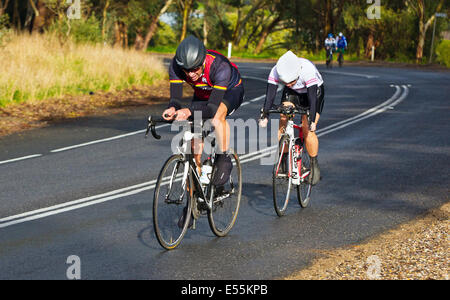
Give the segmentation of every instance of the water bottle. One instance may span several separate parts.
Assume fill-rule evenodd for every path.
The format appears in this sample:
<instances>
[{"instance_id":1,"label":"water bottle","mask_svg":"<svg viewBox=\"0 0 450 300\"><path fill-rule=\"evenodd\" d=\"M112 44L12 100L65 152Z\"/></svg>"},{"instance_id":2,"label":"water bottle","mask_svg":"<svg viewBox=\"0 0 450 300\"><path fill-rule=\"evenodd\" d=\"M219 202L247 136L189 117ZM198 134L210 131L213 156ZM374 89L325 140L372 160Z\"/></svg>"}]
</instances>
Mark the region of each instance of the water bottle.
<instances>
[{"instance_id":1,"label":"water bottle","mask_svg":"<svg viewBox=\"0 0 450 300\"><path fill-rule=\"evenodd\" d=\"M212 171L212 165L211 158L207 158L203 163L202 168L202 173L200 178L200 182L205 185L208 185L210 182L210 178Z\"/></svg>"}]
</instances>

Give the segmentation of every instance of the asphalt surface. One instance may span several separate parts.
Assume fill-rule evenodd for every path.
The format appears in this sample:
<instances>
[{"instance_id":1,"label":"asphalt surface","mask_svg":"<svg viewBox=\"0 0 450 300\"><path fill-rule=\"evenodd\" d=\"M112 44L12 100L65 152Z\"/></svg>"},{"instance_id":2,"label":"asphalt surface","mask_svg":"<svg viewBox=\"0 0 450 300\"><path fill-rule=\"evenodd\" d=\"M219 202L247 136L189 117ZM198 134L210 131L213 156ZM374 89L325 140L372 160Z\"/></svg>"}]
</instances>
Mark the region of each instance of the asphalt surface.
<instances>
[{"instance_id":1,"label":"asphalt surface","mask_svg":"<svg viewBox=\"0 0 450 300\"><path fill-rule=\"evenodd\" d=\"M243 162L243 196L237 222L227 238L216 238L209 228L206 218L201 219L196 230L190 230L176 251L165 251L159 246L153 233L152 216L153 183L163 163L171 154L170 145L172 137L177 134L166 127L159 129L163 140L144 139L143 131L147 114L159 114L164 106L155 106L152 110L132 109L126 113L100 118L85 118L0 138L0 279L65 279L72 263L68 258L75 254L81 261L81 279L277 279L306 267L318 254L318 250L357 244L373 236L418 216L449 201L450 121L449 109L450 73L374 67L347 67L328 70L319 65L326 84L325 106L319 125L320 146L319 159L323 179L313 190L310 206L302 210L293 197L284 218L277 217L272 205L271 166L261 164L260 159L249 148ZM246 120L258 118L271 64L238 63L245 85L247 102L231 118ZM254 141L258 140L257 136L236 135L236 139Z\"/></svg>"}]
</instances>

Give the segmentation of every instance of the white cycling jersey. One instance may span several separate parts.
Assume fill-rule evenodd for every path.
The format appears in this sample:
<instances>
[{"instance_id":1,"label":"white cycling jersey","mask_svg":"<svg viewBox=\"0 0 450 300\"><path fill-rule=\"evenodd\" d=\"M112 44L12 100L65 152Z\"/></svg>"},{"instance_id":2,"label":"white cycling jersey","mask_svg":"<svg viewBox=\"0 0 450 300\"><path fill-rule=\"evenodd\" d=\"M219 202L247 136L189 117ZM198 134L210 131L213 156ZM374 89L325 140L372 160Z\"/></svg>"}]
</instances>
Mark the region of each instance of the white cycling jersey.
<instances>
[{"instance_id":1,"label":"white cycling jersey","mask_svg":"<svg viewBox=\"0 0 450 300\"><path fill-rule=\"evenodd\" d=\"M336 47L337 43L335 38L327 38L325 41L325 46Z\"/></svg>"},{"instance_id":2,"label":"white cycling jersey","mask_svg":"<svg viewBox=\"0 0 450 300\"><path fill-rule=\"evenodd\" d=\"M319 88L323 83L322 77L320 73L314 64L310 61L306 59L302 58L294 58L299 60L301 69L299 73L299 78L296 83L291 89L299 93L307 93L307 88L317 84ZM278 85L279 83L284 84L280 81L276 66L271 69L271 71L268 79L268 83Z\"/></svg>"}]
</instances>

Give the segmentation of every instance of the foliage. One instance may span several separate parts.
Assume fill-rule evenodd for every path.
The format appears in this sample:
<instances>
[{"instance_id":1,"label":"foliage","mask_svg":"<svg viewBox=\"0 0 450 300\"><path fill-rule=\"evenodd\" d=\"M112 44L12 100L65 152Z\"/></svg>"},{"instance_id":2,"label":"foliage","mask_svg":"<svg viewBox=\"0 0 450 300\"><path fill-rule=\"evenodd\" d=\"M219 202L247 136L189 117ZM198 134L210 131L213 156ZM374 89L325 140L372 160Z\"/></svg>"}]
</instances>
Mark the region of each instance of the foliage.
<instances>
[{"instance_id":1,"label":"foliage","mask_svg":"<svg viewBox=\"0 0 450 300\"><path fill-rule=\"evenodd\" d=\"M443 40L439 45L436 50L437 56L438 57L437 60L441 63L448 67L450 67L450 41L448 40Z\"/></svg>"},{"instance_id":2,"label":"foliage","mask_svg":"<svg viewBox=\"0 0 450 300\"><path fill-rule=\"evenodd\" d=\"M65 22L61 25L52 24L49 28L49 32L54 32L61 31L62 33L66 33L68 38L77 43L101 43L102 41L101 28L99 20L95 16L91 16L88 18L82 18L78 20L76 19Z\"/></svg>"},{"instance_id":3,"label":"foliage","mask_svg":"<svg viewBox=\"0 0 450 300\"><path fill-rule=\"evenodd\" d=\"M335 34L342 31L346 36L349 44L347 53L352 57L368 58L371 47L376 46L376 59L410 61L415 59L419 46L423 48L424 60L431 55L430 51L432 26L428 26L425 34L420 34L420 3L425 3L424 14L424 22L428 21L438 9L445 12L450 8L450 1L394 0L381 2L381 19L368 19L367 12L370 5L365 0L217 0L194 0L190 12L187 29L187 33L206 40L208 49L226 49L229 42L233 42L233 51L244 56L277 55L289 49L319 57L323 57L323 42L329 31ZM57 32L62 43L67 39L78 42L101 42L139 49L138 45L146 36L162 8L169 0L82 0L82 20L68 20L66 15L70 2L61 0L51 0L41 1L33 0L35 4L45 2L47 9L45 31ZM166 23L159 20L155 34L151 34L148 46L152 49L173 49L179 42L183 25L183 11L190 1L184 0L175 0L163 16L171 22ZM4 15L0 16L0 27L18 27L23 31L33 29L33 9L30 9L31 0L18 0L18 14L14 10L14 6L10 4ZM448 22L440 18L436 25L435 45L441 44L441 32L446 30Z\"/></svg>"}]
</instances>

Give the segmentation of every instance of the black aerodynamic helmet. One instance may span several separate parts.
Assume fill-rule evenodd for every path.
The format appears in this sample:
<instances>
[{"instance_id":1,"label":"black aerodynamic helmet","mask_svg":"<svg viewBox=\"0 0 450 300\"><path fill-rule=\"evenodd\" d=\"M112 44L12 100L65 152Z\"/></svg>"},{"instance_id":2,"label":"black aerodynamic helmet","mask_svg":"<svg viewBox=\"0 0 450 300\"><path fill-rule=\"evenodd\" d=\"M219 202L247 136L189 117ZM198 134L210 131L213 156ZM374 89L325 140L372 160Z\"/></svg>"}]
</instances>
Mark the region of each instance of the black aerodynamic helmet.
<instances>
[{"instance_id":1,"label":"black aerodynamic helmet","mask_svg":"<svg viewBox=\"0 0 450 300\"><path fill-rule=\"evenodd\" d=\"M177 64L182 68L188 70L196 68L202 65L206 57L206 49L203 43L198 39L192 36L189 36L183 40L179 45L176 51L175 59Z\"/></svg>"}]
</instances>

